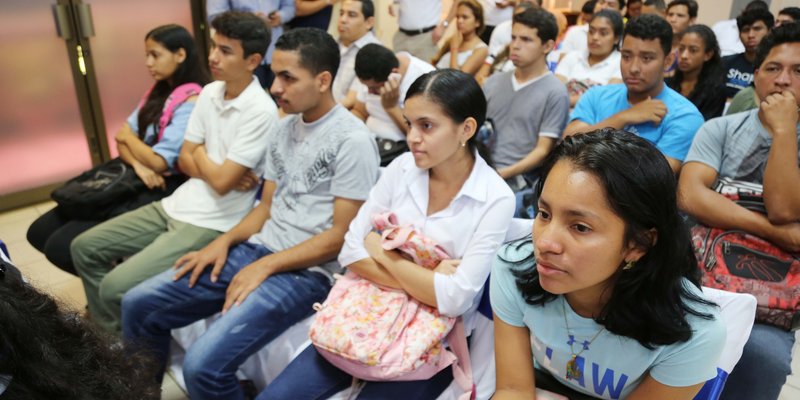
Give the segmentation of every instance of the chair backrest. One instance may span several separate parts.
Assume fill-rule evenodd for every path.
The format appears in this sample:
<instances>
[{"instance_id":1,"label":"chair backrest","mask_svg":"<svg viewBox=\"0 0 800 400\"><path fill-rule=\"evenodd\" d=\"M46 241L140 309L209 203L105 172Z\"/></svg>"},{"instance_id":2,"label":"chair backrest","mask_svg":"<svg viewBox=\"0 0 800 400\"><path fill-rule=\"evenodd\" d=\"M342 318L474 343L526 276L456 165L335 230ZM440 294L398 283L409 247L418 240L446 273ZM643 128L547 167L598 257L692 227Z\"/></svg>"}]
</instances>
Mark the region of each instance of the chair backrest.
<instances>
[{"instance_id":1,"label":"chair backrest","mask_svg":"<svg viewBox=\"0 0 800 400\"><path fill-rule=\"evenodd\" d=\"M2 258L9 262L10 262L10 256L7 248L5 244L1 239L0 242L0 258Z\"/></svg>"},{"instance_id":2,"label":"chair backrest","mask_svg":"<svg viewBox=\"0 0 800 400\"><path fill-rule=\"evenodd\" d=\"M742 355L743 348L749 337L754 322L756 307L756 299L752 295L725 291L704 287L703 291L707 298L720 306L721 314L727 328L726 340L717 369L717 376L706 382L694 400L717 400L723 389L728 376Z\"/></svg>"}]
</instances>

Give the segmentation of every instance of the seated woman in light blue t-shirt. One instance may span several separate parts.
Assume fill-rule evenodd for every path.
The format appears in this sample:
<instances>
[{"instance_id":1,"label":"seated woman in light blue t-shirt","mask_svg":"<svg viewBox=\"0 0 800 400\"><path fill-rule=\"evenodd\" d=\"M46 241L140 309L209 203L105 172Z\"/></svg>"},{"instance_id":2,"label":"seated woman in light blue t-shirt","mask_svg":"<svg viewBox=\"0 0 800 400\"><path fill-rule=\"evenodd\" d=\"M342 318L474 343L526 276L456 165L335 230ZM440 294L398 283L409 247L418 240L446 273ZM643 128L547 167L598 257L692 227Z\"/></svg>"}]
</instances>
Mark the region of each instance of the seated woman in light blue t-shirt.
<instances>
[{"instance_id":1,"label":"seated woman in light blue t-shirt","mask_svg":"<svg viewBox=\"0 0 800 400\"><path fill-rule=\"evenodd\" d=\"M706 300L699 286L699 270L692 250L689 233L678 214L674 173L656 148L644 139L620 130L606 129L567 138L553 150L543 167L541 182L537 188L538 208L532 238L501 248L491 274L491 302L494 313L497 374L496 399L534 397L535 385L577 398L630 399L692 399L706 381L717 375L716 366L724 345L726 329L716 305Z\"/></svg>"}]
</instances>

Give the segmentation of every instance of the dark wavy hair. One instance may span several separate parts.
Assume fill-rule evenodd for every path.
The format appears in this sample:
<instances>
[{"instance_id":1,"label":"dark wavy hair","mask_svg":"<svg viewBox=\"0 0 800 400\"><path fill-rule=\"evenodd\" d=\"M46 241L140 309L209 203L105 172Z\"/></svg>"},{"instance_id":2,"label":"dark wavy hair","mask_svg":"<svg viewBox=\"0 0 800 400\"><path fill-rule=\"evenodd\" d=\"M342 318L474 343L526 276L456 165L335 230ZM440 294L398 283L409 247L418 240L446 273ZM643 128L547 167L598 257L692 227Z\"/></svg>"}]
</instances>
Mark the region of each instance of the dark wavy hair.
<instances>
[{"instance_id":1,"label":"dark wavy hair","mask_svg":"<svg viewBox=\"0 0 800 400\"><path fill-rule=\"evenodd\" d=\"M464 122L467 118L472 117L477 121L476 130L482 126L486 119L487 101L481 88L473 76L458 70L448 68L429 72L417 78L411 85L407 91L405 101L416 96L424 96L441 107L450 119L459 124ZM488 149L478 141L477 132L467 142L471 154L476 151L488 164L493 165Z\"/></svg>"},{"instance_id":2,"label":"dark wavy hair","mask_svg":"<svg viewBox=\"0 0 800 400\"><path fill-rule=\"evenodd\" d=\"M717 39L712 29L705 25L698 24L689 26L680 36L689 34L696 34L704 42L704 52L713 52L712 58L703 63L696 85L688 97L701 111L712 111L709 116L704 112L704 119L710 119L721 115L723 110L726 97L722 89L725 84L725 70L720 56L721 52ZM680 69L676 69L673 77L666 80L669 87L679 92L685 75ZM713 102L716 106L708 108L705 106Z\"/></svg>"},{"instance_id":3,"label":"dark wavy hair","mask_svg":"<svg viewBox=\"0 0 800 400\"><path fill-rule=\"evenodd\" d=\"M800 23L796 22L782 25L770 31L760 42L756 52L755 64L755 68L759 69L772 49L777 46L788 43L796 43L800 42Z\"/></svg>"},{"instance_id":4,"label":"dark wavy hair","mask_svg":"<svg viewBox=\"0 0 800 400\"><path fill-rule=\"evenodd\" d=\"M203 86L210 81L206 66L202 61L192 36L184 27L174 24L169 24L157 27L147 33L144 40L153 40L171 52L176 53L181 49L185 50L186 57L177 67L172 76L167 79L156 82L138 113L137 119L138 129L137 133L140 139L144 139L147 129L151 125L157 125L162 113L165 102L174 89L183 84L190 83L196 83Z\"/></svg>"},{"instance_id":5,"label":"dark wavy hair","mask_svg":"<svg viewBox=\"0 0 800 400\"><path fill-rule=\"evenodd\" d=\"M650 143L637 135L620 130L607 128L568 137L555 147L542 166L540 180L535 189L538 198L550 173L557 161L567 161L576 169L594 175L603 186L609 206L625 223L624 243L633 243L647 251L630 270L619 270L611 291L611 297L595 321L614 334L632 338L648 349L689 340L693 331L686 319L687 313L711 320L711 315L702 313L690 307L690 303L709 305L714 304L694 294L685 284L684 279L699 287L700 274L691 243L690 235L678 212L675 176L664 156ZM527 304L542 305L559 297L542 289L536 267L535 255L532 251L523 260L503 260L517 265L514 271L517 285ZM528 238L510 246L529 247L532 240ZM652 244L651 229L657 233L657 240Z\"/></svg>"},{"instance_id":6,"label":"dark wavy hair","mask_svg":"<svg viewBox=\"0 0 800 400\"><path fill-rule=\"evenodd\" d=\"M159 398L160 388L147 371L151 365L149 359L126 350L75 313L63 311L53 299L18 279L10 279L7 270L5 280L0 280L0 375L11 375L11 381L0 397L11 400L20 399L143 400Z\"/></svg>"},{"instance_id":7,"label":"dark wavy hair","mask_svg":"<svg viewBox=\"0 0 800 400\"><path fill-rule=\"evenodd\" d=\"M659 41L665 57L670 53L673 39L673 34L672 29L668 22L663 18L657 15L649 14L644 14L629 21L625 27L623 37L623 42L625 37L630 36L643 40L651 40L656 39Z\"/></svg>"}]
</instances>

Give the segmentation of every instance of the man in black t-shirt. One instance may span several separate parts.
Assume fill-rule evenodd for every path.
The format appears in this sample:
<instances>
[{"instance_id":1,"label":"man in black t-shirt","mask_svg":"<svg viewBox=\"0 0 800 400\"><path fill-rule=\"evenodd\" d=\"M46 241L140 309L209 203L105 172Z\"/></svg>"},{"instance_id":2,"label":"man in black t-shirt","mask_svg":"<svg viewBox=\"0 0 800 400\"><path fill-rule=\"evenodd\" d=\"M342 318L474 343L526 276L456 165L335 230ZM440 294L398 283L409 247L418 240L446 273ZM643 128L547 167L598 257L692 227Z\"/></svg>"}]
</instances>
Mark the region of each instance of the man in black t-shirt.
<instances>
[{"instance_id":1,"label":"man in black t-shirt","mask_svg":"<svg viewBox=\"0 0 800 400\"><path fill-rule=\"evenodd\" d=\"M726 73L726 96L730 99L740 90L749 86L753 82L754 64L757 48L762 39L767 35L774 25L774 16L766 9L750 9L742 12L736 19L739 32L740 39L745 48L745 52L723 57L723 62Z\"/></svg>"}]
</instances>

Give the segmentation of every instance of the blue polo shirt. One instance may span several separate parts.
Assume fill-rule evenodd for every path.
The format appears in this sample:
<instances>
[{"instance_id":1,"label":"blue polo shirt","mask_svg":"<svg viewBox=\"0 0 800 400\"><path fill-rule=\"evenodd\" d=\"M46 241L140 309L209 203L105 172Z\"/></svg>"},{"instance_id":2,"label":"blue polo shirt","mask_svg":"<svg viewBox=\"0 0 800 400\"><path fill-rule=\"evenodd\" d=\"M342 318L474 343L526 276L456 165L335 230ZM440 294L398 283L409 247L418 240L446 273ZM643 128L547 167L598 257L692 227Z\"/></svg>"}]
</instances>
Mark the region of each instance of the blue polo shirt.
<instances>
[{"instance_id":1,"label":"blue polo shirt","mask_svg":"<svg viewBox=\"0 0 800 400\"><path fill-rule=\"evenodd\" d=\"M687 155L695 134L704 122L703 116L691 102L676 91L664 85L662 91L654 98L663 101L667 108L667 113L661 123L656 125L651 122L626 126L622 129L636 134L652 143L665 155L676 160L683 161ZM593 125L631 107L627 98L627 87L623 84L613 84L602 86L595 86L582 95L575 107L570 118L570 122L577 120Z\"/></svg>"}]
</instances>

